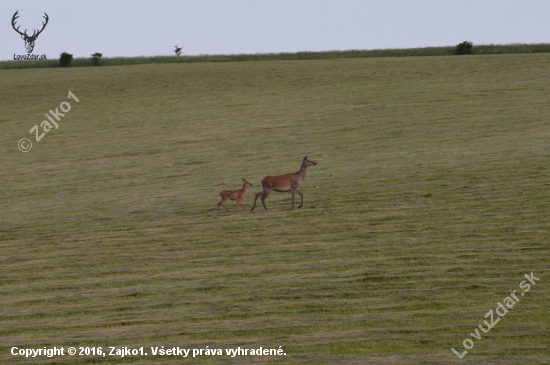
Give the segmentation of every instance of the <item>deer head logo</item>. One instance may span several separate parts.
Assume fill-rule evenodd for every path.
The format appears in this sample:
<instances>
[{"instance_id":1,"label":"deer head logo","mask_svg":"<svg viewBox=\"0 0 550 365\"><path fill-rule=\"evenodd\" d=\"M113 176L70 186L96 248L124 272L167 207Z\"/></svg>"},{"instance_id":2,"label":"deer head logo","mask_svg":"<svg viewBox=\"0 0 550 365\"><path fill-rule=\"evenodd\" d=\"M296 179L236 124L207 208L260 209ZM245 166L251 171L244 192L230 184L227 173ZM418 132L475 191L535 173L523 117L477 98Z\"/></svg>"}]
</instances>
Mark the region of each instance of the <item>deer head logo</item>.
<instances>
[{"instance_id":1,"label":"deer head logo","mask_svg":"<svg viewBox=\"0 0 550 365\"><path fill-rule=\"evenodd\" d=\"M42 30L35 30L31 36L27 35L27 29L23 33L19 31L19 25L16 29L16 19L19 18L17 10L12 18L12 26L15 31L20 34L22 38L25 42L25 46L28 54L32 53L34 48L35 42L39 34L43 31L47 24L49 19L48 15L45 12L45 22L43 22Z\"/></svg>"}]
</instances>

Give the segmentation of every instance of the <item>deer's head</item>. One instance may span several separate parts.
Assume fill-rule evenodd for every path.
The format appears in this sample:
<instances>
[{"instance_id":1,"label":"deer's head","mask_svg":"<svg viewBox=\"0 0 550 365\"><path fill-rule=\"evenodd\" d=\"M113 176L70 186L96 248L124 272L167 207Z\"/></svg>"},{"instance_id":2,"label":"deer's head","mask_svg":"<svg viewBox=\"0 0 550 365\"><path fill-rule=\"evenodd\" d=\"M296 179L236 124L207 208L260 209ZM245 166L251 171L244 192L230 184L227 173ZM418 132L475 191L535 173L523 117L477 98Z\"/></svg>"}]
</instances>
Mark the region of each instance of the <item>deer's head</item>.
<instances>
[{"instance_id":1,"label":"deer's head","mask_svg":"<svg viewBox=\"0 0 550 365\"><path fill-rule=\"evenodd\" d=\"M43 31L47 24L49 19L48 15L45 12L45 22L43 22L42 29L38 30L36 29L31 36L28 35L26 30L23 32L19 31L19 25L16 29L16 19L19 18L17 10L12 18L12 26L15 31L20 34L22 38L25 42L25 46L28 54L32 53L34 48L35 42L39 34Z\"/></svg>"},{"instance_id":2,"label":"deer's head","mask_svg":"<svg viewBox=\"0 0 550 365\"><path fill-rule=\"evenodd\" d=\"M317 164L318 163L310 160L308 160L308 156L305 156L303 160L303 164L306 164L306 167L316 166Z\"/></svg>"}]
</instances>

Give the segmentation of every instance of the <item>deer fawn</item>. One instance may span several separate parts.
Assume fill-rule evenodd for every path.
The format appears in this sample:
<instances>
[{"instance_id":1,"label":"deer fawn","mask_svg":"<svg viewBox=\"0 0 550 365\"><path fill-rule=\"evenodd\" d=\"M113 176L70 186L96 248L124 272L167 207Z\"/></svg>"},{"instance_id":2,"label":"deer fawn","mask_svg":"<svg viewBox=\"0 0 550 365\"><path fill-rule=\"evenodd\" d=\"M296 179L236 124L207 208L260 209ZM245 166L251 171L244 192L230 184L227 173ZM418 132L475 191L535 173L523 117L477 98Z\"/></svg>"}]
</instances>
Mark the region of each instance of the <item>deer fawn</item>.
<instances>
[{"instance_id":1,"label":"deer fawn","mask_svg":"<svg viewBox=\"0 0 550 365\"><path fill-rule=\"evenodd\" d=\"M295 173L291 173L277 176L266 176L261 181L262 187L262 191L255 195L254 204L251 211L253 211L255 207L257 199L261 196L261 201L266 211L265 200L272 190L279 192L286 192L290 191L292 195L292 210L294 206L294 198L296 193L301 196L301 203L298 209L303 206L303 195L299 190L301 184L305 177L307 168L313 166L317 166L316 162L308 160L307 156L305 156L299 171Z\"/></svg>"},{"instance_id":2,"label":"deer fawn","mask_svg":"<svg viewBox=\"0 0 550 365\"><path fill-rule=\"evenodd\" d=\"M223 190L219 192L219 197L220 195L221 200L218 204L218 212L220 212L220 205L224 207L228 213L228 210L223 203L229 200L236 200L237 202L233 214L240 203L245 211L245 209L243 201L247 191L248 187L252 186L252 184L243 178L243 188L239 190Z\"/></svg>"}]
</instances>

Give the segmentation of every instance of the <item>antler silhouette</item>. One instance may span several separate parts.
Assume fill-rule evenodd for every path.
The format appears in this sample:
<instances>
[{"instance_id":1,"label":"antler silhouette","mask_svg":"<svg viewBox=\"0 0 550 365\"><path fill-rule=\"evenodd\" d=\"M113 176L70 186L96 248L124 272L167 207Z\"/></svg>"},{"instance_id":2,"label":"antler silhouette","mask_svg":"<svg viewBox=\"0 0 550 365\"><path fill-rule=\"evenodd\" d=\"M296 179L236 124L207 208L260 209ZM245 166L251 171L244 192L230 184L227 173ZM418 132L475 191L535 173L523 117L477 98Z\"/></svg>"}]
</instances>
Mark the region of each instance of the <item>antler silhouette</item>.
<instances>
[{"instance_id":1,"label":"antler silhouette","mask_svg":"<svg viewBox=\"0 0 550 365\"><path fill-rule=\"evenodd\" d=\"M26 29L24 34L19 31L19 25L17 28L15 27L16 23L16 19L19 18L18 13L18 11L16 11L12 18L12 26L14 30L18 33L23 36L27 36L28 37L26 34Z\"/></svg>"},{"instance_id":2,"label":"antler silhouette","mask_svg":"<svg viewBox=\"0 0 550 365\"><path fill-rule=\"evenodd\" d=\"M12 26L14 30L22 36L24 36L27 41L27 39L30 41L35 40L42 31L43 31L47 24L49 20L47 13L44 14L46 15L42 17L45 18L45 22L41 22L43 23L43 25L42 29L38 31L39 30L35 29L32 36L27 35L27 28L24 33L20 32L19 29L19 25L16 29L16 21L19 17L18 15L18 11L16 11L12 18Z\"/></svg>"},{"instance_id":3,"label":"antler silhouette","mask_svg":"<svg viewBox=\"0 0 550 365\"><path fill-rule=\"evenodd\" d=\"M43 31L47 24L49 20L49 18L46 12L45 15L43 17L45 20L46 21L41 23L43 23L43 27L42 28L36 35L36 37ZM34 37L34 34L33 35Z\"/></svg>"}]
</instances>

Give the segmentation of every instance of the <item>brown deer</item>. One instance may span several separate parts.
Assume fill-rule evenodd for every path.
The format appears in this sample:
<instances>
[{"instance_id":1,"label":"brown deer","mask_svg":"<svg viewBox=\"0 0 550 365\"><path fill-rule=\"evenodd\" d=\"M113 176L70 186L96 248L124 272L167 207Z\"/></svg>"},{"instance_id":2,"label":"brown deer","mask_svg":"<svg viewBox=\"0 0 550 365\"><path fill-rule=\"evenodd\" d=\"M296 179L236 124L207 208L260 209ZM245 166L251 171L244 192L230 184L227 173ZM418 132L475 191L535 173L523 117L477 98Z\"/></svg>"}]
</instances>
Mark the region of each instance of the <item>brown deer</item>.
<instances>
[{"instance_id":1,"label":"brown deer","mask_svg":"<svg viewBox=\"0 0 550 365\"><path fill-rule=\"evenodd\" d=\"M308 160L308 156L305 156L299 171L295 173L291 173L277 176L266 176L261 181L262 187L262 191L255 195L254 203L251 211L253 211L255 207L257 199L261 196L261 201L266 211L265 200L272 190L278 192L286 192L290 191L292 195L292 210L294 206L294 198L296 193L301 196L301 203L298 209L303 206L303 194L299 191L301 184L305 177L307 168L312 166L316 166L317 162Z\"/></svg>"},{"instance_id":2,"label":"brown deer","mask_svg":"<svg viewBox=\"0 0 550 365\"><path fill-rule=\"evenodd\" d=\"M223 190L219 192L219 197L220 195L221 200L218 204L218 212L220 212L220 205L226 209L226 212L229 212L223 203L229 200L235 200L237 201L233 214L240 203L245 211L245 209L243 201L247 191L248 187L252 186L252 184L243 178L243 188L239 190Z\"/></svg>"}]
</instances>

